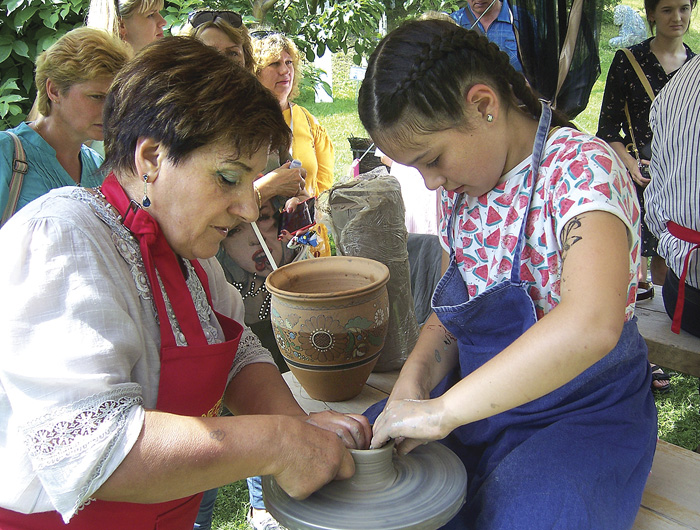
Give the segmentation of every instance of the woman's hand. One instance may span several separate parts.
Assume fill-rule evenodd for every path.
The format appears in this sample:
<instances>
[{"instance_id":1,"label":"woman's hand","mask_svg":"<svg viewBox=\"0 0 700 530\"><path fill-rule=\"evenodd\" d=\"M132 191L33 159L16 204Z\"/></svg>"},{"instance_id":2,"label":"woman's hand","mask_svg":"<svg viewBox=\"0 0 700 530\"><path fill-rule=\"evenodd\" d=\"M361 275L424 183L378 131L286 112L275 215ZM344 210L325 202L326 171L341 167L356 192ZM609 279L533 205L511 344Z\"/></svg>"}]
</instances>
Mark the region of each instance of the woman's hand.
<instances>
[{"instance_id":1,"label":"woman's hand","mask_svg":"<svg viewBox=\"0 0 700 530\"><path fill-rule=\"evenodd\" d=\"M445 412L442 399L437 398L425 400L402 399L391 401L377 419L374 424L372 441L370 447L375 448L381 447L390 439L394 439L399 454L406 454L416 447L429 441L438 440L447 436L452 430L445 420Z\"/></svg>"},{"instance_id":2,"label":"woman's hand","mask_svg":"<svg viewBox=\"0 0 700 530\"><path fill-rule=\"evenodd\" d=\"M637 159L628 153L626 152L623 161L628 172L636 184L644 188L650 183L650 179L645 177L640 170L640 168ZM649 161L643 160L640 162L648 168L649 164Z\"/></svg>"},{"instance_id":3,"label":"woman's hand","mask_svg":"<svg viewBox=\"0 0 700 530\"><path fill-rule=\"evenodd\" d=\"M367 449L372 435L372 430L368 420L365 416L357 414L343 414L329 410L324 412L311 413L306 420L306 422L321 428L335 433L347 448L352 449Z\"/></svg>"},{"instance_id":4,"label":"woman's hand","mask_svg":"<svg viewBox=\"0 0 700 530\"><path fill-rule=\"evenodd\" d=\"M261 177L255 181L255 185L261 193L262 203L278 195L285 197L295 197L304 191L305 185L306 170L303 168L289 168L290 162L286 162L285 164Z\"/></svg>"},{"instance_id":5,"label":"woman's hand","mask_svg":"<svg viewBox=\"0 0 700 530\"><path fill-rule=\"evenodd\" d=\"M285 428L281 445L288 448L284 453L284 457L277 462L276 469L272 474L281 488L294 499L304 499L332 480L341 480L349 478L354 474L354 462L351 455L339 437L334 431L312 426L308 420L301 419L293 419L301 430L294 428Z\"/></svg>"}]
</instances>

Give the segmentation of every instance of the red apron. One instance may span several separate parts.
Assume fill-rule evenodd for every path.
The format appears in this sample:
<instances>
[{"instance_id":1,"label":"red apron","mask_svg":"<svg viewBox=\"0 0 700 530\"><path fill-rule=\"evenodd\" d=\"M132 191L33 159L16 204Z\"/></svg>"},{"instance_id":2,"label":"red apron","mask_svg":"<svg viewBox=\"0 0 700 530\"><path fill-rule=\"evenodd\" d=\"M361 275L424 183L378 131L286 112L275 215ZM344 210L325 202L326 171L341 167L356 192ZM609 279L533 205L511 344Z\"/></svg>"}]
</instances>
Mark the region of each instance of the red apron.
<instances>
[{"instance_id":1,"label":"red apron","mask_svg":"<svg viewBox=\"0 0 700 530\"><path fill-rule=\"evenodd\" d=\"M683 270L679 280L679 286L677 299L671 328L674 333L680 333L682 316L683 312L685 297L685 283L690 259L692 252L700 248L700 232L687 228L668 220L667 225L668 230L674 237L694 245L688 252L685 257Z\"/></svg>"},{"instance_id":2,"label":"red apron","mask_svg":"<svg viewBox=\"0 0 700 530\"><path fill-rule=\"evenodd\" d=\"M151 286L158 285L155 275L156 267L171 301L179 324L189 346L177 347L165 307L165 303L160 289L152 289L159 317L161 336L161 369L156 409L160 411L187 416L212 416L217 414L243 328L239 323L219 313L215 313L225 335L225 343L208 345L177 257L165 242L155 221L142 209L133 208L114 176L110 175L105 181L102 188L103 193L122 216L124 223L139 239L146 268ZM146 504L100 501L93 501L78 512L66 526L58 512L46 512L27 515L0 508L0 530L192 530L198 512L202 493L189 497L162 503ZM211 303L211 296L206 274L198 262L192 261L193 265Z\"/></svg>"}]
</instances>

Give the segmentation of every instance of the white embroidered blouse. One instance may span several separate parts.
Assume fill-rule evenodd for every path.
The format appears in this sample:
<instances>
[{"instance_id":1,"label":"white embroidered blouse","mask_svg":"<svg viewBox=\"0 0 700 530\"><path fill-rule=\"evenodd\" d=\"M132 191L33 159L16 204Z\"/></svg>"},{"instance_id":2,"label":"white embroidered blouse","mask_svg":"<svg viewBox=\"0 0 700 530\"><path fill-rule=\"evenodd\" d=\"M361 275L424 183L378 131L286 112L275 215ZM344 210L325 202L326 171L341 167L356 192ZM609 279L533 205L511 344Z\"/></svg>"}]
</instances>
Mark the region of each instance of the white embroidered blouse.
<instances>
[{"instance_id":1,"label":"white embroidered blouse","mask_svg":"<svg viewBox=\"0 0 700 530\"><path fill-rule=\"evenodd\" d=\"M145 410L155 408L158 393L160 333L138 244L99 193L81 188L58 188L22 208L0 231L0 248L4 249L0 267L0 468L0 506L23 513L57 510L66 520L86 503L128 454L141 431ZM243 324L244 308L239 292L227 282L215 258L200 261L209 278L213 308ZM189 273L188 285L209 343L223 342L222 332L190 263L185 260ZM245 328L228 380L248 364L258 362L275 363L251 330ZM179 345L185 344L168 302L169 318Z\"/></svg>"}]
</instances>

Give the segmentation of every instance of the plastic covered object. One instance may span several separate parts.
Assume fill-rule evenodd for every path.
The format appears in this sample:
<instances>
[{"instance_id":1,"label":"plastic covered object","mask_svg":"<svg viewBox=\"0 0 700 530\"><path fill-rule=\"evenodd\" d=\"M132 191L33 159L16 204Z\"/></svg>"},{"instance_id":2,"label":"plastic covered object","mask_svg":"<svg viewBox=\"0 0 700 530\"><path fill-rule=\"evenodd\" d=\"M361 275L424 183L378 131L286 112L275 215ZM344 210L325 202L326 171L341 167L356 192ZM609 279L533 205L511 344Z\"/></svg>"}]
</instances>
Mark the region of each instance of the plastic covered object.
<instances>
[{"instance_id":1,"label":"plastic covered object","mask_svg":"<svg viewBox=\"0 0 700 530\"><path fill-rule=\"evenodd\" d=\"M419 330L414 309L407 246L408 234L405 225L405 212L399 181L394 177L389 175L385 166L380 166L356 179L333 186L323 197L324 220L335 241L337 254L370 258L385 264L390 269L390 279L387 285L390 307L389 327L385 343L374 371L380 372L400 369L417 341Z\"/></svg>"}]
</instances>

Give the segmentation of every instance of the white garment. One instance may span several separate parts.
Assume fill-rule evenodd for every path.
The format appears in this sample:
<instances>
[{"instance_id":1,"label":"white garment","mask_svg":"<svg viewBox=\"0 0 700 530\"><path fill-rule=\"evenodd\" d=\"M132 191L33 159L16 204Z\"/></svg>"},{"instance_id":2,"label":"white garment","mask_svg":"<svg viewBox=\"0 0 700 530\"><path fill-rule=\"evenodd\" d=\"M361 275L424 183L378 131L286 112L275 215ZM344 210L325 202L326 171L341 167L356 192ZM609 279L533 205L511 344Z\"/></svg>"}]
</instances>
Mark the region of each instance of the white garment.
<instances>
[{"instance_id":1,"label":"white garment","mask_svg":"<svg viewBox=\"0 0 700 530\"><path fill-rule=\"evenodd\" d=\"M645 220L652 233L659 239L657 251L677 277L681 276L686 255L693 245L671 235L667 228L667 222L672 221L691 230L700 231L700 157L698 153L700 146L700 56L686 63L662 89L652 104L649 121L653 133L650 169L652 178L644 193L646 208ZM691 255L686 283L695 288L700 288L700 252L696 251Z\"/></svg>"},{"instance_id":2,"label":"white garment","mask_svg":"<svg viewBox=\"0 0 700 530\"><path fill-rule=\"evenodd\" d=\"M0 506L23 513L57 510L67 520L102 485L130 451L141 430L146 409L154 409L158 396L160 332L138 244L100 195L81 188L58 188L27 205L0 230L0 244L4 257L0 262L0 447ZM243 324L244 307L239 293L226 281L217 260L212 258L201 262L209 278L213 308ZM222 342L223 334L190 263L184 261L190 272L188 284L209 343ZM275 361L246 327L228 380L249 363ZM169 309L177 343L183 346L184 340Z\"/></svg>"},{"instance_id":3,"label":"white garment","mask_svg":"<svg viewBox=\"0 0 700 530\"><path fill-rule=\"evenodd\" d=\"M410 233L438 235L438 206L440 199L437 191L428 189L420 172L413 167L403 165L397 162L393 161L390 168L390 175L395 176L400 183L402 196L405 208L405 222L407 230ZM374 155L380 158L385 154L377 148Z\"/></svg>"}]
</instances>

